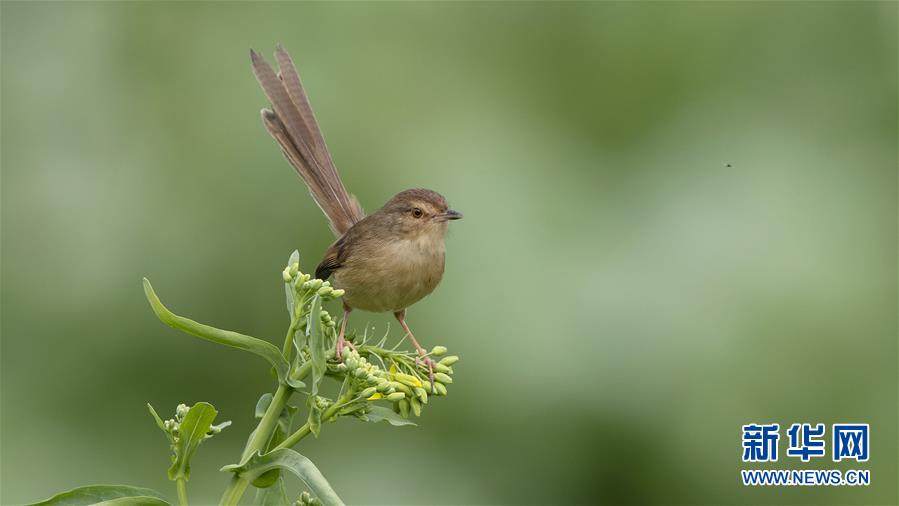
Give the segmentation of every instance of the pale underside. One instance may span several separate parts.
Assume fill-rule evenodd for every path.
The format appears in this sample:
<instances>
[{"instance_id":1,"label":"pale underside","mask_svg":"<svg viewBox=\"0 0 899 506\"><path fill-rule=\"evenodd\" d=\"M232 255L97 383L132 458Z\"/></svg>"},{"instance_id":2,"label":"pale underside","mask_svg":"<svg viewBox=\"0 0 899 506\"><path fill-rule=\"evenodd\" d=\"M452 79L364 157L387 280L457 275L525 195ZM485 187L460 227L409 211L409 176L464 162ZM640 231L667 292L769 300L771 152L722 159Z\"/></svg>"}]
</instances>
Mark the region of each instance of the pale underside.
<instances>
[{"instance_id":1,"label":"pale underside","mask_svg":"<svg viewBox=\"0 0 899 506\"><path fill-rule=\"evenodd\" d=\"M398 311L407 308L432 292L441 280L444 270L445 252L442 234L423 234L415 238L383 241L369 241L361 248L355 248L345 261L343 266L334 272L334 285L345 290L344 301L352 308L375 312Z\"/></svg>"}]
</instances>

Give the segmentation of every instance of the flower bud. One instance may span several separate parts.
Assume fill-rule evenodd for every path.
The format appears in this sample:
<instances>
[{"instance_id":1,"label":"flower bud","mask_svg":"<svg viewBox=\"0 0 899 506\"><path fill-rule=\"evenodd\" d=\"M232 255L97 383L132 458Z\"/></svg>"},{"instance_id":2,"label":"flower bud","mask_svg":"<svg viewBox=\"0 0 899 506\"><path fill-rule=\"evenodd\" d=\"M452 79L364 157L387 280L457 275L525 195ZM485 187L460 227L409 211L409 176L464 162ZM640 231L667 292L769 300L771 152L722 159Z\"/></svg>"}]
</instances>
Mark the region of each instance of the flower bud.
<instances>
[{"instance_id":1,"label":"flower bud","mask_svg":"<svg viewBox=\"0 0 899 506\"><path fill-rule=\"evenodd\" d=\"M436 356L440 356L446 353L447 352L447 348L443 346L438 345L438 346L433 347L430 353L431 355Z\"/></svg>"},{"instance_id":2,"label":"flower bud","mask_svg":"<svg viewBox=\"0 0 899 506\"><path fill-rule=\"evenodd\" d=\"M369 387L362 391L359 395L364 398L368 398L375 394L377 390L375 387Z\"/></svg>"},{"instance_id":3,"label":"flower bud","mask_svg":"<svg viewBox=\"0 0 899 506\"><path fill-rule=\"evenodd\" d=\"M451 371L450 367L440 363L436 363L435 365L434 363L434 370L437 372L444 373L448 373Z\"/></svg>"},{"instance_id":4,"label":"flower bud","mask_svg":"<svg viewBox=\"0 0 899 506\"><path fill-rule=\"evenodd\" d=\"M383 392L387 391L390 387L390 383L384 382L386 383L381 383L376 386L377 391L379 392Z\"/></svg>"},{"instance_id":5,"label":"flower bud","mask_svg":"<svg viewBox=\"0 0 899 506\"><path fill-rule=\"evenodd\" d=\"M451 384L453 381L451 377L443 373L439 372L434 375L435 379L444 384Z\"/></svg>"},{"instance_id":6,"label":"flower bud","mask_svg":"<svg viewBox=\"0 0 899 506\"><path fill-rule=\"evenodd\" d=\"M392 401L402 400L405 398L405 394L402 392L395 392L393 393L392 393L387 396L387 400Z\"/></svg>"},{"instance_id":7,"label":"flower bud","mask_svg":"<svg viewBox=\"0 0 899 506\"><path fill-rule=\"evenodd\" d=\"M447 390L444 384L439 382L435 382L434 387L437 393L444 396L447 395Z\"/></svg>"},{"instance_id":8,"label":"flower bud","mask_svg":"<svg viewBox=\"0 0 899 506\"><path fill-rule=\"evenodd\" d=\"M323 281L319 279L310 279L312 280L308 281L310 290L318 290L322 285Z\"/></svg>"},{"instance_id":9,"label":"flower bud","mask_svg":"<svg viewBox=\"0 0 899 506\"><path fill-rule=\"evenodd\" d=\"M421 414L421 403L414 397L409 401L412 409L413 414L418 418Z\"/></svg>"},{"instance_id":10,"label":"flower bud","mask_svg":"<svg viewBox=\"0 0 899 506\"><path fill-rule=\"evenodd\" d=\"M290 276L289 268L285 268L283 272L282 273L282 277L284 281L285 282L289 282L292 278L291 274Z\"/></svg>"},{"instance_id":11,"label":"flower bud","mask_svg":"<svg viewBox=\"0 0 899 506\"><path fill-rule=\"evenodd\" d=\"M335 298L342 297L346 291L342 289L335 289L331 292L331 296Z\"/></svg>"},{"instance_id":12,"label":"flower bud","mask_svg":"<svg viewBox=\"0 0 899 506\"><path fill-rule=\"evenodd\" d=\"M289 266L289 273L291 277L296 276L299 272L299 264L300 263L296 262Z\"/></svg>"},{"instance_id":13,"label":"flower bud","mask_svg":"<svg viewBox=\"0 0 899 506\"><path fill-rule=\"evenodd\" d=\"M421 402L423 404L427 404L428 400L428 396L426 390L423 388L419 387L414 389L414 392L416 396Z\"/></svg>"},{"instance_id":14,"label":"flower bud","mask_svg":"<svg viewBox=\"0 0 899 506\"><path fill-rule=\"evenodd\" d=\"M459 359L459 357L455 355L451 355L453 356L449 356L445 357L439 361L439 364L444 364L442 365L450 366L457 362Z\"/></svg>"},{"instance_id":15,"label":"flower bud","mask_svg":"<svg viewBox=\"0 0 899 506\"><path fill-rule=\"evenodd\" d=\"M326 297L330 295L333 291L333 289L329 286L323 286L323 287L319 289L317 293L318 293L319 296Z\"/></svg>"},{"instance_id":16,"label":"flower bud","mask_svg":"<svg viewBox=\"0 0 899 506\"><path fill-rule=\"evenodd\" d=\"M421 387L422 385L421 380L417 377L402 373L396 373L395 376L396 380L402 383L411 387Z\"/></svg>"},{"instance_id":17,"label":"flower bud","mask_svg":"<svg viewBox=\"0 0 899 506\"><path fill-rule=\"evenodd\" d=\"M391 385L394 389L398 391L403 392L410 396L412 395L412 391L410 387L406 385L401 383L393 382Z\"/></svg>"},{"instance_id":18,"label":"flower bud","mask_svg":"<svg viewBox=\"0 0 899 506\"><path fill-rule=\"evenodd\" d=\"M409 412L409 402L404 399L399 401L398 405L400 412L401 416L404 418L408 418Z\"/></svg>"},{"instance_id":19,"label":"flower bud","mask_svg":"<svg viewBox=\"0 0 899 506\"><path fill-rule=\"evenodd\" d=\"M176 417L179 421L182 420L189 410L189 408L184 404L179 404L176 409Z\"/></svg>"}]
</instances>

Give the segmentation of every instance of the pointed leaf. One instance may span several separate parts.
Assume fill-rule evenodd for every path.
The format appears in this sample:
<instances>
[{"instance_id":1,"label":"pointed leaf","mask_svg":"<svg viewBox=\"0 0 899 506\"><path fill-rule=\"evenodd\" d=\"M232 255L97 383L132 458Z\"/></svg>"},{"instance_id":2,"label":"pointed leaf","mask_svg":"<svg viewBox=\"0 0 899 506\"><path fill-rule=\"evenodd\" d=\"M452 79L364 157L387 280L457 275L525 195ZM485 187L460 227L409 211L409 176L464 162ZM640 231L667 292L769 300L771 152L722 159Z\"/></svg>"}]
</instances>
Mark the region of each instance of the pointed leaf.
<instances>
[{"instance_id":1,"label":"pointed leaf","mask_svg":"<svg viewBox=\"0 0 899 506\"><path fill-rule=\"evenodd\" d=\"M167 433L163 420L159 416L151 404L147 403L147 406L152 416L156 422L158 427L162 430Z\"/></svg>"},{"instance_id":2,"label":"pointed leaf","mask_svg":"<svg viewBox=\"0 0 899 506\"><path fill-rule=\"evenodd\" d=\"M295 280L285 282L285 291L287 307L291 322L294 322L296 301L295 298L296 294L295 289ZM294 264L299 262L299 254L297 250L294 250L289 257L287 267L289 268Z\"/></svg>"},{"instance_id":3,"label":"pointed leaf","mask_svg":"<svg viewBox=\"0 0 899 506\"><path fill-rule=\"evenodd\" d=\"M147 402L147 406L159 429L163 431L170 443L173 443L173 439L171 434L165 427L163 420L159 416L153 407Z\"/></svg>"},{"instance_id":4,"label":"pointed leaf","mask_svg":"<svg viewBox=\"0 0 899 506\"><path fill-rule=\"evenodd\" d=\"M259 399L256 406L255 411L255 418L263 418L264 414L270 405L273 398L273 393L264 393Z\"/></svg>"},{"instance_id":5,"label":"pointed leaf","mask_svg":"<svg viewBox=\"0 0 899 506\"><path fill-rule=\"evenodd\" d=\"M406 425L417 426L417 424L407 419L387 408L380 406L372 406L370 411L365 414L368 420L372 422L386 421L394 426L404 426Z\"/></svg>"},{"instance_id":6,"label":"pointed leaf","mask_svg":"<svg viewBox=\"0 0 899 506\"><path fill-rule=\"evenodd\" d=\"M46 500L32 505L33 506L75 506L102 505L107 506L111 504L119 506L127 505L134 506L139 504L155 506L160 505L170 505L161 494L151 489L124 485L92 485L78 488L58 494Z\"/></svg>"},{"instance_id":7,"label":"pointed leaf","mask_svg":"<svg viewBox=\"0 0 899 506\"><path fill-rule=\"evenodd\" d=\"M203 402L199 402L191 407L180 424L179 433L173 448L175 455L175 459L168 472L169 478L175 480L181 477L189 480L190 474L190 460L201 442L205 440L217 413L213 405Z\"/></svg>"},{"instance_id":8,"label":"pointed leaf","mask_svg":"<svg viewBox=\"0 0 899 506\"><path fill-rule=\"evenodd\" d=\"M242 463L223 467L221 471L234 472L245 479L253 480L271 469L279 469L293 473L305 482L309 488L322 502L326 506L339 506L344 504L316 466L307 458L295 451L288 448L284 448L261 455L257 452Z\"/></svg>"},{"instance_id":9,"label":"pointed leaf","mask_svg":"<svg viewBox=\"0 0 899 506\"><path fill-rule=\"evenodd\" d=\"M307 420L311 433L317 438L319 436L321 428L321 417L322 413L315 400L317 398L310 395L307 400L308 413Z\"/></svg>"},{"instance_id":10,"label":"pointed leaf","mask_svg":"<svg viewBox=\"0 0 899 506\"><path fill-rule=\"evenodd\" d=\"M286 381L289 365L282 355L280 350L270 343L263 340L231 331L223 330L200 323L173 313L164 306L154 291L149 281L144 277L143 282L146 297L157 316L162 322L176 329L203 339L251 352L265 358L275 369L280 381Z\"/></svg>"},{"instance_id":11,"label":"pointed leaf","mask_svg":"<svg viewBox=\"0 0 899 506\"><path fill-rule=\"evenodd\" d=\"M326 368L326 361L325 338L322 331L320 315L321 309L321 298L317 295L313 298L308 317L307 330L309 334L309 349L312 367L312 383L311 392L307 399L308 414L307 421L314 436L319 437L321 423L321 411L316 404L319 384L324 376Z\"/></svg>"},{"instance_id":12,"label":"pointed leaf","mask_svg":"<svg viewBox=\"0 0 899 506\"><path fill-rule=\"evenodd\" d=\"M295 390L299 390L305 388L306 384L303 381L288 377L285 380L288 386L289 386Z\"/></svg>"},{"instance_id":13,"label":"pointed leaf","mask_svg":"<svg viewBox=\"0 0 899 506\"><path fill-rule=\"evenodd\" d=\"M318 394L318 386L324 376L326 368L326 358L325 339L322 331L320 315L321 311L321 297L317 295L313 298L308 317L307 331L309 335L309 349L311 357L312 367L312 390L311 395L314 396Z\"/></svg>"}]
</instances>

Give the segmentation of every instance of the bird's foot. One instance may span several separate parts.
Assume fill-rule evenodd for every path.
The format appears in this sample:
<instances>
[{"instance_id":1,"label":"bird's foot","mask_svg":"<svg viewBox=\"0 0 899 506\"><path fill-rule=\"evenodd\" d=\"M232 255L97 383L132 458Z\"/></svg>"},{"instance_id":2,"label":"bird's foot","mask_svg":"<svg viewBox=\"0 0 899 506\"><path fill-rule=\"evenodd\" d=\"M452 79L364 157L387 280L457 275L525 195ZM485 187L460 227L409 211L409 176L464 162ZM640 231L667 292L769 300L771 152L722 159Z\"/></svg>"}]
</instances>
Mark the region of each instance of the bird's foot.
<instances>
[{"instance_id":1,"label":"bird's foot","mask_svg":"<svg viewBox=\"0 0 899 506\"><path fill-rule=\"evenodd\" d=\"M335 357L338 362L343 362L342 351L344 347L348 347L354 351L358 351L352 342L348 340L342 335L339 335L335 347Z\"/></svg>"},{"instance_id":2,"label":"bird's foot","mask_svg":"<svg viewBox=\"0 0 899 506\"><path fill-rule=\"evenodd\" d=\"M426 351L423 349L418 349L420 356L416 358L415 362L416 366L423 364L427 367L428 370L432 393L436 392L435 391L435 382L434 367L435 363L433 359L426 355Z\"/></svg>"}]
</instances>

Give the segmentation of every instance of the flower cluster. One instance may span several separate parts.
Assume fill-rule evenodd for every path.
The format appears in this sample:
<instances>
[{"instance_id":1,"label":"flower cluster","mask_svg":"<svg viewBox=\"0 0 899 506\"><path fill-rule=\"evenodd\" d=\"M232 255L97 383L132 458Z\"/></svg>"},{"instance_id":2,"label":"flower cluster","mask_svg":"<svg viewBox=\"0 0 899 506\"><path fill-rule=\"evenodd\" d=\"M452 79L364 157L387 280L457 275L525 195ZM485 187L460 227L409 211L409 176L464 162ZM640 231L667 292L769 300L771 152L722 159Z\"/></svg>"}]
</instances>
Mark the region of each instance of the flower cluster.
<instances>
[{"instance_id":1,"label":"flower cluster","mask_svg":"<svg viewBox=\"0 0 899 506\"><path fill-rule=\"evenodd\" d=\"M302 315L309 309L309 305L317 295L323 302L338 299L344 295L344 290L334 288L329 281L314 278L309 274L299 271L298 253L295 258L293 255L282 272L282 278L287 287L287 299L288 309L292 319L297 315ZM330 315L326 310L321 309L320 316L323 327L331 331L336 328L337 320ZM304 319L300 319L297 323L300 327L305 325Z\"/></svg>"},{"instance_id":2,"label":"flower cluster","mask_svg":"<svg viewBox=\"0 0 899 506\"><path fill-rule=\"evenodd\" d=\"M447 356L435 364L435 383L431 385L427 367L408 352L361 344L358 348L348 346L344 348L342 362L329 362L329 371L335 375L342 376L349 382L354 391L359 392L358 398L369 402L384 400L393 403L393 410L404 418L408 418L410 412L416 416L420 416L422 407L428 403L430 396L447 396L447 384L452 383L453 370L451 365L458 361L458 356ZM436 346L428 356L439 356L446 352L446 347ZM367 414L368 410L364 406L360 409L352 411L357 416Z\"/></svg>"}]
</instances>

